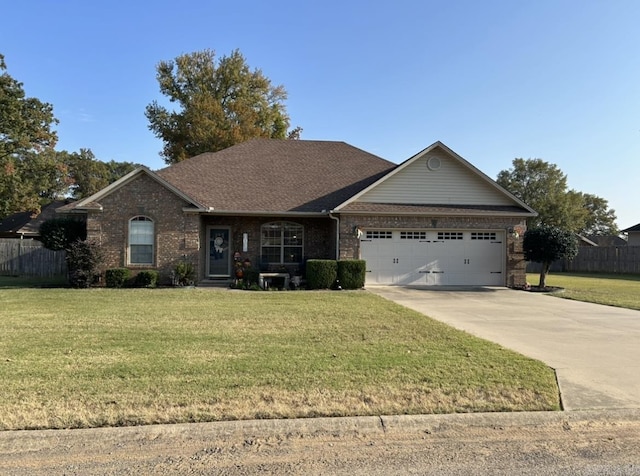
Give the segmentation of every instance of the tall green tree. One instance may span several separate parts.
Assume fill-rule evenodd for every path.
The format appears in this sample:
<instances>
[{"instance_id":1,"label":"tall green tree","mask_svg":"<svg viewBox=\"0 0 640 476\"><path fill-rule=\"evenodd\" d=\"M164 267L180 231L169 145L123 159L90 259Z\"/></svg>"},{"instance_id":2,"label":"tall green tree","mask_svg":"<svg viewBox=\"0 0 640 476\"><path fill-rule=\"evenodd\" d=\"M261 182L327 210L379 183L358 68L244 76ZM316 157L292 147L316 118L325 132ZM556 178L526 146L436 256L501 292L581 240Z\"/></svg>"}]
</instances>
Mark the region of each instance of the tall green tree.
<instances>
[{"instance_id":1,"label":"tall green tree","mask_svg":"<svg viewBox=\"0 0 640 476\"><path fill-rule=\"evenodd\" d=\"M53 149L57 140L57 135L53 128L59 121L53 116L53 106L37 99L26 96L22 83L8 75L4 56L0 55L0 218L15 212L28 210L39 211L42 200L54 193L59 178L65 173L57 166ZM46 177L54 177L54 186L46 183Z\"/></svg>"},{"instance_id":2,"label":"tall green tree","mask_svg":"<svg viewBox=\"0 0 640 476\"><path fill-rule=\"evenodd\" d=\"M610 209L606 200L594 195L584 193L574 190L569 190L567 186L567 177L557 165L549 163L539 158L526 160L521 158L515 158L512 163L512 168L499 172L496 182L538 212L539 216L528 219L527 224L528 228L534 228L542 226L558 227L571 232L583 234L615 234L618 230L615 224L615 211Z\"/></svg>"},{"instance_id":3,"label":"tall green tree","mask_svg":"<svg viewBox=\"0 0 640 476\"><path fill-rule=\"evenodd\" d=\"M137 164L125 162L102 162L96 159L90 149L82 149L78 152L55 151L57 136L53 128L58 122L53 113L53 105L26 96L23 85L7 73L4 57L0 56L0 219L16 212L30 211L38 213L42 205L58 198L67 197L78 199L89 196L137 167Z\"/></svg>"},{"instance_id":4,"label":"tall green tree","mask_svg":"<svg viewBox=\"0 0 640 476\"><path fill-rule=\"evenodd\" d=\"M251 138L286 138L289 121L284 102L288 96L282 85L276 86L258 69L251 70L242 54L237 50L216 60L215 52L209 49L179 56L174 60L160 62L157 67L157 77L161 93L178 106L172 111L155 100L146 107L146 116L149 121L149 129L164 142L162 156L167 164L176 163L204 152L215 152ZM292 138L298 138L301 129L297 128L291 131Z\"/></svg>"},{"instance_id":5,"label":"tall green tree","mask_svg":"<svg viewBox=\"0 0 640 476\"><path fill-rule=\"evenodd\" d=\"M65 164L68 175L68 194L71 198L79 200L88 197L102 189L138 167L138 164L127 162L117 162L113 161L105 162L96 159L94 153L89 149L80 149L80 151L71 153L64 151L59 153L60 161Z\"/></svg>"},{"instance_id":6,"label":"tall green tree","mask_svg":"<svg viewBox=\"0 0 640 476\"><path fill-rule=\"evenodd\" d=\"M588 212L587 219L582 233L587 236L598 235L618 235L620 231L617 225L615 210L609 208L607 200L595 195L582 193L582 201L583 205Z\"/></svg>"}]
</instances>

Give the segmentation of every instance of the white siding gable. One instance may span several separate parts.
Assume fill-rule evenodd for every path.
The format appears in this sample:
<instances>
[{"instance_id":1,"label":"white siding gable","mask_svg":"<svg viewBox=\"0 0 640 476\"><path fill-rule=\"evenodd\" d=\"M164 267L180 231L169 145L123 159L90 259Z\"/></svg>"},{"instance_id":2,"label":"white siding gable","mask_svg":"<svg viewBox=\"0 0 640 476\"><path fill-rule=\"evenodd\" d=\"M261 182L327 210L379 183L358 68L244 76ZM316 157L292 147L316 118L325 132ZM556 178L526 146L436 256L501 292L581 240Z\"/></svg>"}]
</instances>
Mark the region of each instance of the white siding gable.
<instances>
[{"instance_id":1,"label":"white siding gable","mask_svg":"<svg viewBox=\"0 0 640 476\"><path fill-rule=\"evenodd\" d=\"M356 198L356 202L436 205L485 205L512 206L518 204L513 198L496 185L487 177L465 161L439 146L432 146L409 160L390 175L386 177Z\"/></svg>"}]
</instances>

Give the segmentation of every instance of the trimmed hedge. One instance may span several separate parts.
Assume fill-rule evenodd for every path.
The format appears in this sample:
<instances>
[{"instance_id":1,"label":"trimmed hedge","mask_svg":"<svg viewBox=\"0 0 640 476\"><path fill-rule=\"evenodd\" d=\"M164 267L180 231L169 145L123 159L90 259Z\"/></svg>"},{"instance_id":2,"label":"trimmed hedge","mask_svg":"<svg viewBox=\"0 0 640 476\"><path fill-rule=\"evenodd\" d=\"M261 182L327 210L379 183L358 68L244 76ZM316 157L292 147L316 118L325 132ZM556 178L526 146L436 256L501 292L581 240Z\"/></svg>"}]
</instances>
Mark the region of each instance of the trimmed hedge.
<instances>
[{"instance_id":1,"label":"trimmed hedge","mask_svg":"<svg viewBox=\"0 0 640 476\"><path fill-rule=\"evenodd\" d=\"M139 287L156 288L159 278L159 272L154 270L145 270L139 272L136 276L134 280L134 286Z\"/></svg>"},{"instance_id":2,"label":"trimmed hedge","mask_svg":"<svg viewBox=\"0 0 640 476\"><path fill-rule=\"evenodd\" d=\"M365 284L366 266L366 260L341 260L337 262L337 279L339 280L340 286L344 289L359 289L363 288Z\"/></svg>"},{"instance_id":3,"label":"trimmed hedge","mask_svg":"<svg viewBox=\"0 0 640 476\"><path fill-rule=\"evenodd\" d=\"M332 287L337 278L337 261L331 260L309 259L306 264L306 273L307 289L327 289Z\"/></svg>"},{"instance_id":4,"label":"trimmed hedge","mask_svg":"<svg viewBox=\"0 0 640 476\"><path fill-rule=\"evenodd\" d=\"M111 288L124 288L130 278L131 274L130 270L127 268L113 268L111 269L107 269L105 273L105 277L106 287Z\"/></svg>"}]
</instances>

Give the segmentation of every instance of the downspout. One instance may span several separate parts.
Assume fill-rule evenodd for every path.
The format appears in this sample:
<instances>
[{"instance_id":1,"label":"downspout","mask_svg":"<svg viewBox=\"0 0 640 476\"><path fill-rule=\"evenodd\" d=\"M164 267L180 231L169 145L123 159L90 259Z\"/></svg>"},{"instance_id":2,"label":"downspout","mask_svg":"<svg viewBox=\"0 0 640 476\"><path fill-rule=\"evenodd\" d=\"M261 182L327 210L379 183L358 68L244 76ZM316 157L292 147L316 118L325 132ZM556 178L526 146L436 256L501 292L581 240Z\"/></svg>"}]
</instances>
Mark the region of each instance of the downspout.
<instances>
[{"instance_id":1,"label":"downspout","mask_svg":"<svg viewBox=\"0 0 640 476\"><path fill-rule=\"evenodd\" d=\"M339 246L340 240L340 221L339 217L333 216L330 211L328 214L329 218L330 218L336 221L336 244L335 242L336 248L336 260L339 260L340 256Z\"/></svg>"}]
</instances>

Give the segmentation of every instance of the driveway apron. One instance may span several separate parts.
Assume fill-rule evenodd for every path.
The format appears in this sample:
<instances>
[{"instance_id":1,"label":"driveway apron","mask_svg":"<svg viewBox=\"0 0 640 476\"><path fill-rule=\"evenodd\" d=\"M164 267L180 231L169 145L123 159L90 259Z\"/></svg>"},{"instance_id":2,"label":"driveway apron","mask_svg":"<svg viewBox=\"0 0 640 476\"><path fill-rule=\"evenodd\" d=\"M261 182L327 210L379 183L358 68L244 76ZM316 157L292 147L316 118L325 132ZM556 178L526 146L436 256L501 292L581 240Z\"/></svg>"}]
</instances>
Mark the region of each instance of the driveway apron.
<instances>
[{"instance_id":1,"label":"driveway apron","mask_svg":"<svg viewBox=\"0 0 640 476\"><path fill-rule=\"evenodd\" d=\"M504 288L467 288L368 286L366 290L460 329L546 363L556 371L564 410L640 408L640 311L631 310L562 299L539 293L532 293Z\"/></svg>"}]
</instances>

